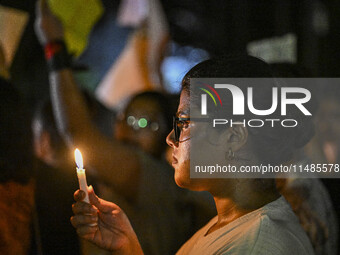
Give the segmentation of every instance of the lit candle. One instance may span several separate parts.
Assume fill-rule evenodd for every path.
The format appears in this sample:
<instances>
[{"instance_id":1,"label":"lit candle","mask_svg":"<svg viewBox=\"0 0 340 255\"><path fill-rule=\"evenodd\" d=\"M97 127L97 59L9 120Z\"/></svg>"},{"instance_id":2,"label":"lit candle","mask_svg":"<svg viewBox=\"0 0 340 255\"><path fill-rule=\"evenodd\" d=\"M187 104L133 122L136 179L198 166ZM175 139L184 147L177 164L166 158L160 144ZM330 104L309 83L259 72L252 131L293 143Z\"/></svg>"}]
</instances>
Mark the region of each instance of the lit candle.
<instances>
[{"instance_id":1,"label":"lit candle","mask_svg":"<svg viewBox=\"0 0 340 255\"><path fill-rule=\"evenodd\" d=\"M79 182L79 186L80 190L84 191L86 195L83 201L89 203L89 199L87 189L87 184L85 170L83 167L83 160L81 152L77 149L76 149L74 153L75 155L75 159L77 167L76 169L77 173L78 180Z\"/></svg>"}]
</instances>

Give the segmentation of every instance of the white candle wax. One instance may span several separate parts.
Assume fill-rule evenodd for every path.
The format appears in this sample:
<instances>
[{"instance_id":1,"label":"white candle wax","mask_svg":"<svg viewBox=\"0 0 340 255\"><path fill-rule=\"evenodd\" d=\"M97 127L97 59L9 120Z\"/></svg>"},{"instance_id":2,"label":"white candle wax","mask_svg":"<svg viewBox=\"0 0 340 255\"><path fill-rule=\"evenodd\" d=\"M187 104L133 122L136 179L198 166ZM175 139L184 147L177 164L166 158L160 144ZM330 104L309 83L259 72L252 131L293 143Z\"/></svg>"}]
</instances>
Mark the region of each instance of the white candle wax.
<instances>
[{"instance_id":1,"label":"white candle wax","mask_svg":"<svg viewBox=\"0 0 340 255\"><path fill-rule=\"evenodd\" d=\"M87 183L86 178L85 169L77 168L76 167L78 180L79 182L79 186L80 190L84 191L86 195L84 199L82 200L85 202L89 203L89 199L87 189Z\"/></svg>"},{"instance_id":2,"label":"white candle wax","mask_svg":"<svg viewBox=\"0 0 340 255\"><path fill-rule=\"evenodd\" d=\"M86 195L83 201L89 203L89 199L87 189L87 184L85 170L83 167L83 159L81 153L77 148L75 151L75 158L77 166L76 170L79 183L79 186L80 190L84 191Z\"/></svg>"}]
</instances>

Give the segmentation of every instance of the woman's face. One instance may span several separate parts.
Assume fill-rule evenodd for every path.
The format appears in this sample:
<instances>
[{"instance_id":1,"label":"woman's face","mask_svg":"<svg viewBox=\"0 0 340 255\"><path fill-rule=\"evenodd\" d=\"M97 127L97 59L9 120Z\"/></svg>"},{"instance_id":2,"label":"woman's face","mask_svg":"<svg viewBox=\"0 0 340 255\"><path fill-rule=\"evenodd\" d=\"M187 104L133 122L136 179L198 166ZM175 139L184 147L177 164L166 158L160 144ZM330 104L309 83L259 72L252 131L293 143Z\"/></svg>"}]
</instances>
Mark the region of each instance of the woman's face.
<instances>
[{"instance_id":1,"label":"woman's face","mask_svg":"<svg viewBox=\"0 0 340 255\"><path fill-rule=\"evenodd\" d=\"M189 121L181 126L181 133L179 137L179 142L176 142L175 139L174 130L171 131L166 140L169 146L171 146L173 150L172 157L172 165L175 171L175 181L179 187L187 188L193 190L210 190L207 186L209 183L208 179L190 179L190 155L191 145L190 134L190 130L194 128L194 124ZM189 118L190 116L189 110L190 112L189 96L186 91L182 91L180 98L180 101L176 115L176 117L183 118Z\"/></svg>"}]
</instances>

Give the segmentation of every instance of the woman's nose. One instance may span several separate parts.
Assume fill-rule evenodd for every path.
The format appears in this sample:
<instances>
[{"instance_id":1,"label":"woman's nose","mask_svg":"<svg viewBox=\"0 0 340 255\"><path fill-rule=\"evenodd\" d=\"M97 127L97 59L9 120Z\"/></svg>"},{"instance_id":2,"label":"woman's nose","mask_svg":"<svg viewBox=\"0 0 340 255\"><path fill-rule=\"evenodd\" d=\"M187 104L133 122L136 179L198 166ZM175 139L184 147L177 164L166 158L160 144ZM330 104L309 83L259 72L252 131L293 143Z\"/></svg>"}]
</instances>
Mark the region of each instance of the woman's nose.
<instances>
[{"instance_id":1,"label":"woman's nose","mask_svg":"<svg viewBox=\"0 0 340 255\"><path fill-rule=\"evenodd\" d=\"M174 130L172 130L168 135L166 138L166 141L169 146L172 147L176 146L177 142L175 140Z\"/></svg>"}]
</instances>

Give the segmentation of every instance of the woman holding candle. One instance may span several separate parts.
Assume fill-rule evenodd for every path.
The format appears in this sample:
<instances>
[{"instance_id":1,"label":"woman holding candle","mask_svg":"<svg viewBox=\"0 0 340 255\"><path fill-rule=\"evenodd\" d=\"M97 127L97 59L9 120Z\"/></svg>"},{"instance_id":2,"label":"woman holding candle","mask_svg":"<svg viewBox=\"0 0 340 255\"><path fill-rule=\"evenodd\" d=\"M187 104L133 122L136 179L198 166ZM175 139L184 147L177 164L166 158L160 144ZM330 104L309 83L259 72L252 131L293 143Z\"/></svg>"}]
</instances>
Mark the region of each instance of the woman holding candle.
<instances>
[{"instance_id":1,"label":"woman holding candle","mask_svg":"<svg viewBox=\"0 0 340 255\"><path fill-rule=\"evenodd\" d=\"M236 58L208 60L199 64L190 70L183 80L183 87L176 117L186 120L175 122L176 136L173 130L167 137L167 143L174 149L173 156L173 165L175 169L175 180L178 186L193 190L205 190L210 192L214 197L218 213L207 225L200 230L186 243L179 249L178 254L281 254L293 255L313 254L313 250L306 234L301 227L291 208L284 198L276 191L275 180L268 179L191 179L189 172L193 136L200 136L200 130L194 120L190 120L189 94L190 78L209 77L271 77L271 70L263 61L247 56L240 56ZM219 130L219 141L213 145L224 147L227 157L222 159L227 163L237 166L269 162L276 164L282 164L292 158L295 150L304 145L313 136L313 125L310 119L299 117L299 122L302 128L293 128L288 130L261 128L257 130L239 125ZM143 254L136 236L123 211L116 205L98 198L90 186L89 193L91 205L81 202L84 193L77 191L75 195L76 202L73 206L74 216L71 221L80 236L114 253L121 254ZM272 99L261 93L257 99L263 104ZM190 94L191 104L199 105L200 97ZM224 107L232 109L232 100L223 100ZM211 146L211 141L204 141L207 146ZM97 223L97 226L90 226L91 223ZM274 82L271 86L277 86ZM91 216L85 215L91 212ZM246 113L245 118L249 117Z\"/></svg>"},{"instance_id":2,"label":"woman holding candle","mask_svg":"<svg viewBox=\"0 0 340 255\"><path fill-rule=\"evenodd\" d=\"M115 139L109 139L101 134L92 121L84 100L74 80L65 46L61 41L64 37L62 27L59 21L50 11L45 1L39 1L37 7L37 16L36 29L39 40L44 46L50 69L51 96L61 136L67 141L69 148L73 150L77 147L82 152L86 165L86 174L96 178L99 192L109 200L119 203L129 217L134 228L140 236L140 241L143 248L148 254L171 254L197 229L208 220L215 210L210 196L194 194L178 188L173 180L171 167L162 159L166 147L165 138L170 130L173 110L167 96L156 92L145 92L134 96L119 116L115 130ZM175 225L181 225L181 228L174 228Z\"/></svg>"}]
</instances>

